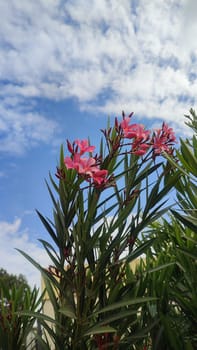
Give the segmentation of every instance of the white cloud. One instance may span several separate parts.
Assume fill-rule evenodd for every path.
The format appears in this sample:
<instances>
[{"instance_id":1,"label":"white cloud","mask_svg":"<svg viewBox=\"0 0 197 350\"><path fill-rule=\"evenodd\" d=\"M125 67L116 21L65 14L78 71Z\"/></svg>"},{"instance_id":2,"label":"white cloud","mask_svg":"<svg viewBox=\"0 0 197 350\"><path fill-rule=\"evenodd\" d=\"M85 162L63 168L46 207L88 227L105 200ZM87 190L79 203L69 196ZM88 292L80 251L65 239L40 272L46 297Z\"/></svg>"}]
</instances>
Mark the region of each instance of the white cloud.
<instances>
[{"instance_id":1,"label":"white cloud","mask_svg":"<svg viewBox=\"0 0 197 350\"><path fill-rule=\"evenodd\" d=\"M16 250L16 248L21 250L28 254L44 267L47 267L49 264L49 259L43 248L34 243L30 241L30 233L27 229L22 231L21 226L21 218L15 218L13 222L0 221L0 239L1 243L0 248L0 267L6 269L8 273L12 273L17 275L22 274L26 277L28 282L31 287L35 286L40 287L41 277L40 272Z\"/></svg>"},{"instance_id":2,"label":"white cloud","mask_svg":"<svg viewBox=\"0 0 197 350\"><path fill-rule=\"evenodd\" d=\"M197 47L193 39L197 31L196 6L192 0L169 0L163 1L155 0L151 2L147 0L135 1L126 0L120 1L94 0L85 4L83 0L56 1L52 0L40 0L33 2L11 0L7 2L0 2L1 19L0 36L2 45L0 51L0 75L4 83L0 95L5 99L4 110L0 114L0 130L9 130L12 140L14 135L20 153L28 139L33 144L41 137L45 143L51 138L51 134L45 133L43 126L46 121L45 117L30 113L20 114L8 108L5 102L13 100L17 107L17 101L35 97L42 97L59 100L71 97L77 98L82 109L100 111L105 114L120 113L123 109L127 112L135 111L139 115L150 118L159 117L183 125L183 116L190 107L195 107L197 92ZM11 130L10 123L15 119L20 120L19 130L16 126ZM29 136L27 124L34 130L33 135ZM5 149L6 145L11 140L5 139L5 144L0 148ZM9 116L3 118L3 113ZM43 133L39 132L40 126Z\"/></svg>"},{"instance_id":3,"label":"white cloud","mask_svg":"<svg viewBox=\"0 0 197 350\"><path fill-rule=\"evenodd\" d=\"M43 116L38 113L31 110L33 107L29 106L25 106L21 103L21 99L13 99L8 98L3 101L0 105L0 131L1 137L0 148L0 152L15 154L22 154L30 148L40 143L46 143L50 141L53 145L53 140L54 134L58 132L58 128L57 123L52 120L48 120Z\"/></svg>"},{"instance_id":4,"label":"white cloud","mask_svg":"<svg viewBox=\"0 0 197 350\"><path fill-rule=\"evenodd\" d=\"M194 40L197 34L197 2L193 0L186 0L188 1L184 1L183 18L183 20L181 24L180 39L182 46L187 49L189 48L190 51L194 51L194 47L195 49L195 53L197 53L197 48L196 44Z\"/></svg>"}]
</instances>

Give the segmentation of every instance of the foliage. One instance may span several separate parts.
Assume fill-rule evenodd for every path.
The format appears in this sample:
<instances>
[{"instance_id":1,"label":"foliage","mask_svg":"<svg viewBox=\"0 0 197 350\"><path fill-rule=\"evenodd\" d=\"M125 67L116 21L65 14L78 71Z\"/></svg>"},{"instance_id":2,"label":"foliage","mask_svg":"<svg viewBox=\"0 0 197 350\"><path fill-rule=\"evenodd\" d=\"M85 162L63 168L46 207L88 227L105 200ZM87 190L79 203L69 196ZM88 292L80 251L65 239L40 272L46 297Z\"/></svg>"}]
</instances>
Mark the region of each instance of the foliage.
<instances>
[{"instance_id":1,"label":"foliage","mask_svg":"<svg viewBox=\"0 0 197 350\"><path fill-rule=\"evenodd\" d=\"M157 301L145 305L142 322L144 326L152 322L156 322L147 339L147 344L150 343L150 349L167 349L172 350L187 349L191 350L197 348L197 338L196 334L197 324L197 298L196 294L197 278L197 168L197 141L195 133L190 140L181 140L180 149L177 150L177 155L178 163L175 163L172 159L168 159L174 166L178 168L181 174L175 186L177 193L177 209L171 211L173 215L156 222L152 224L149 231L144 239L144 243L151 238L155 239L152 246L146 251L146 258L138 267L137 272L139 276L139 292L143 291L144 295L148 297L156 297ZM189 118L190 122L189 126L197 133L196 125L197 119L195 112L192 110Z\"/></svg>"},{"instance_id":2,"label":"foliage","mask_svg":"<svg viewBox=\"0 0 197 350\"><path fill-rule=\"evenodd\" d=\"M141 262L137 269L137 273L139 277L139 291L143 291L146 297L156 297L157 301L149 303L144 307L143 320L143 324L146 325L155 322L155 325L150 333L151 343L150 349L196 349L196 334L197 318L196 320L197 309L196 286L197 267L195 262L197 254L196 248L197 244L196 236L192 230L186 227L172 215L171 219L163 219L159 222L154 223L149 233L149 237L156 238L151 248L147 251L145 260Z\"/></svg>"},{"instance_id":3,"label":"foliage","mask_svg":"<svg viewBox=\"0 0 197 350\"><path fill-rule=\"evenodd\" d=\"M1 281L0 298L0 349L5 350L26 350L28 343L28 335L32 332L34 325L35 321L35 317L24 315L23 312L34 312L40 310L41 301L41 297L38 296L39 291L35 288L31 291L29 286L28 286L23 278L17 279L16 277L16 285L15 282L15 278L11 277L12 284L11 282L8 288L9 275L6 276L5 284L3 280Z\"/></svg>"},{"instance_id":4,"label":"foliage","mask_svg":"<svg viewBox=\"0 0 197 350\"><path fill-rule=\"evenodd\" d=\"M28 286L28 284L25 277L21 274L20 274L17 276L13 274L8 273L5 269L1 268L0 271L0 290L2 287L2 285L6 287L8 289L14 287L12 286L18 287L22 286L23 288L27 288Z\"/></svg>"},{"instance_id":5,"label":"foliage","mask_svg":"<svg viewBox=\"0 0 197 350\"><path fill-rule=\"evenodd\" d=\"M139 124L130 124L132 115L126 117L123 112L123 118L120 123L116 117L114 126L102 131L103 135L100 145L100 153L93 156L94 148L87 140L77 140L72 143L67 140L67 145L70 156L65 157L63 146L60 153L60 163L57 169L58 184L50 175L51 186L47 185L53 205L53 220L46 218L39 212L37 212L49 235L49 240L40 240L52 261L51 266L46 270L24 252L21 253L41 271L50 300L54 310L54 318L50 318L45 315L36 314L42 326L52 339L56 350L71 349L135 349L135 345L140 347L143 339L153 326L154 322L148 324L142 328L142 315L145 305L155 299L139 292L136 278L129 265L153 245L154 239L150 238L145 242L136 246L136 240L141 232L163 215L168 208L166 196L176 183L180 172L173 169L169 161L162 157L164 151L170 160L173 156L173 148L175 140L173 130L163 123L162 127L152 133ZM43 348L48 350L47 340L39 338ZM48 322L52 322L55 327L50 327ZM173 177L168 176L173 170ZM84 157L85 152L89 155Z\"/></svg>"},{"instance_id":6,"label":"foliage","mask_svg":"<svg viewBox=\"0 0 197 350\"><path fill-rule=\"evenodd\" d=\"M197 116L195 110L191 108L190 111L189 115L185 115L186 119L187 117L187 121L184 123L191 128L192 128L193 131L196 135L197 133Z\"/></svg>"}]
</instances>

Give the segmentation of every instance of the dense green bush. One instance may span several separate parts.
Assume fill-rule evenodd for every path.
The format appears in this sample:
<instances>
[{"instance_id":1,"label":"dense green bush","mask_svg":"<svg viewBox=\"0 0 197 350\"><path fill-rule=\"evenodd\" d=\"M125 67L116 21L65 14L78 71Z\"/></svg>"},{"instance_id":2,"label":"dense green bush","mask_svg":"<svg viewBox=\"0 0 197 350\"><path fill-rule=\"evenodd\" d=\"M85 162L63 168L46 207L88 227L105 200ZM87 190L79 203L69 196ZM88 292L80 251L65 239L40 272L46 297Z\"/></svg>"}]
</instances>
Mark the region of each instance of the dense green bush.
<instances>
[{"instance_id":1,"label":"dense green bush","mask_svg":"<svg viewBox=\"0 0 197 350\"><path fill-rule=\"evenodd\" d=\"M197 118L195 112L191 110L188 124L194 131L193 135L190 139L182 140L180 146L177 151L177 163L170 161L179 172L180 170L180 176L175 186L176 190L177 203L176 207L172 210L170 216L164 217L160 220L152 224L144 239L144 243L151 238L154 239L154 244L147 250L145 259L139 266L137 272L139 276L139 292L143 291L143 295L155 297L158 300L145 305L142 322L144 326L153 322L156 323L150 332L147 341L150 349L169 350L184 349L193 350L197 348L197 296L196 292L197 282L197 137Z\"/></svg>"},{"instance_id":2,"label":"dense green bush","mask_svg":"<svg viewBox=\"0 0 197 350\"><path fill-rule=\"evenodd\" d=\"M33 329L35 325L35 317L31 315L27 315L24 313L36 312L41 309L41 297L39 297L39 290L35 288L31 290L23 276L21 274L18 278L17 276L8 274L5 270L1 269L0 288L0 350L26 350L30 344L33 338ZM30 340L30 334L32 335Z\"/></svg>"}]
</instances>

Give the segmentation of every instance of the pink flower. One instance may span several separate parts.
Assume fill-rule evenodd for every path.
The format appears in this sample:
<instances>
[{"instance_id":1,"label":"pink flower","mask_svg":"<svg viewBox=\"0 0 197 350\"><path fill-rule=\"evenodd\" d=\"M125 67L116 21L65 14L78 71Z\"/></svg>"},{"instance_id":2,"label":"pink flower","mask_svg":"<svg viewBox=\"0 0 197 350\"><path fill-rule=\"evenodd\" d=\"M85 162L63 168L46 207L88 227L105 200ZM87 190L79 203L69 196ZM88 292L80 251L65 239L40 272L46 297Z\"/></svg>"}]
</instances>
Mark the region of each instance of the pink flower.
<instances>
[{"instance_id":1,"label":"pink flower","mask_svg":"<svg viewBox=\"0 0 197 350\"><path fill-rule=\"evenodd\" d=\"M121 128L122 128L124 137L129 139L134 138L140 141L144 140L145 141L149 138L150 132L149 130L145 130L144 126L141 124L133 124L129 125L130 120L131 118L126 116L120 124Z\"/></svg>"},{"instance_id":2,"label":"pink flower","mask_svg":"<svg viewBox=\"0 0 197 350\"><path fill-rule=\"evenodd\" d=\"M68 170L69 169L73 169L77 170L78 164L78 159L80 158L78 154L75 154L73 158L73 159L69 157L65 157L64 162Z\"/></svg>"},{"instance_id":3,"label":"pink flower","mask_svg":"<svg viewBox=\"0 0 197 350\"><path fill-rule=\"evenodd\" d=\"M145 130L143 125L141 124L132 124L131 126L130 124L130 129L129 133L127 137L132 138L134 138L138 140L138 141L147 140L149 137L150 132L149 130Z\"/></svg>"},{"instance_id":4,"label":"pink flower","mask_svg":"<svg viewBox=\"0 0 197 350\"><path fill-rule=\"evenodd\" d=\"M154 155L158 155L162 153L164 151L168 153L169 151L169 146L167 145L167 141L166 137L162 137L159 135L157 136L155 136L153 140L153 147Z\"/></svg>"},{"instance_id":5,"label":"pink flower","mask_svg":"<svg viewBox=\"0 0 197 350\"><path fill-rule=\"evenodd\" d=\"M107 180L108 171L104 169L100 170L96 164L96 160L93 158L81 158L79 154L74 154L74 156L72 160L70 157L66 157L64 161L67 168L68 169L75 169L78 173L79 174L85 176L88 181L92 178L94 186L98 188L102 186L107 183L108 179Z\"/></svg>"},{"instance_id":6,"label":"pink flower","mask_svg":"<svg viewBox=\"0 0 197 350\"><path fill-rule=\"evenodd\" d=\"M145 154L146 154L147 151L150 147L150 145L146 143L134 143L132 146L132 153L136 155L141 156Z\"/></svg>"},{"instance_id":7,"label":"pink flower","mask_svg":"<svg viewBox=\"0 0 197 350\"><path fill-rule=\"evenodd\" d=\"M93 152L95 148L95 146L89 146L89 144L88 140L84 139L86 140L75 140L75 144L80 148L80 155L84 154L86 152Z\"/></svg>"},{"instance_id":8,"label":"pink flower","mask_svg":"<svg viewBox=\"0 0 197 350\"><path fill-rule=\"evenodd\" d=\"M129 134L130 128L130 124L129 126L130 120L132 118L128 117L125 117L121 123L120 124L121 127L123 131L124 137L128 137L127 135Z\"/></svg>"},{"instance_id":9,"label":"pink flower","mask_svg":"<svg viewBox=\"0 0 197 350\"><path fill-rule=\"evenodd\" d=\"M164 122L162 126L162 132L168 139L168 141L173 142L177 141L176 140L176 139L173 129L170 127Z\"/></svg>"},{"instance_id":10,"label":"pink flower","mask_svg":"<svg viewBox=\"0 0 197 350\"><path fill-rule=\"evenodd\" d=\"M97 169L94 173L93 171L93 176L92 176L94 184L97 185L102 185L106 183L107 181L107 179L108 171L103 169L104 170Z\"/></svg>"},{"instance_id":11,"label":"pink flower","mask_svg":"<svg viewBox=\"0 0 197 350\"><path fill-rule=\"evenodd\" d=\"M90 177L94 176L91 174L96 171L97 171L96 163L95 159L90 157L91 158L79 158L79 160L77 164L78 167L77 170L79 174L89 175Z\"/></svg>"},{"instance_id":12,"label":"pink flower","mask_svg":"<svg viewBox=\"0 0 197 350\"><path fill-rule=\"evenodd\" d=\"M97 171L96 163L95 159L91 157L89 158L81 158L79 154L77 153L75 153L73 159L69 158L71 157L66 157L64 161L65 165L66 165L67 169L75 169L79 174L88 175L92 177L92 173L93 171Z\"/></svg>"},{"instance_id":13,"label":"pink flower","mask_svg":"<svg viewBox=\"0 0 197 350\"><path fill-rule=\"evenodd\" d=\"M73 144L72 146L69 141L67 141L68 149L72 154L71 157L65 157L64 162L67 169L75 169L79 175L82 175L87 181L92 182L92 183L95 187L100 188L108 182L107 175L108 175L108 171L104 169L99 169L101 168L97 165L101 162L97 156L93 157L86 158L80 156L86 152L91 152L96 148L93 146L89 146L88 141L86 140L76 140ZM80 150L79 154L78 152L78 147ZM76 145L75 147L73 146Z\"/></svg>"},{"instance_id":14,"label":"pink flower","mask_svg":"<svg viewBox=\"0 0 197 350\"><path fill-rule=\"evenodd\" d=\"M163 123L162 128L155 131L155 132L152 139L153 154L155 155L159 155L164 151L167 153L171 154L172 152L172 147L176 141L176 138L173 129L169 127L168 126L166 123Z\"/></svg>"}]
</instances>

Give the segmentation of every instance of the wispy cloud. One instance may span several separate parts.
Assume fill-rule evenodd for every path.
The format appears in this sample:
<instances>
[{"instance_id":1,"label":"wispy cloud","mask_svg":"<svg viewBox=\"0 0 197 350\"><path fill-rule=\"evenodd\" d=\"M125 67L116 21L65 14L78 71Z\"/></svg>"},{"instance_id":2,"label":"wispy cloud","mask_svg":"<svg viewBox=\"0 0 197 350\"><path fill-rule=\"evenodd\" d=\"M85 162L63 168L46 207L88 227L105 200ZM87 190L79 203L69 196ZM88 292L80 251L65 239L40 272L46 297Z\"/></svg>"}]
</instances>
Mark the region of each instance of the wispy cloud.
<instances>
[{"instance_id":1,"label":"wispy cloud","mask_svg":"<svg viewBox=\"0 0 197 350\"><path fill-rule=\"evenodd\" d=\"M20 114L17 110L9 108L9 101L15 102L17 107L19 100L24 102L39 97L60 100L72 97L77 98L80 108L91 111L96 110L106 114L118 113L123 109L128 112L133 110L139 115L150 118L159 117L176 123L183 126L183 116L191 106L195 106L197 93L197 47L194 43L193 39L197 30L196 6L192 0L143 1L118 0L110 1L104 0L87 2L85 7L82 0L65 1L39 0L35 2L29 2L23 0L4 2L0 3L1 19L0 36L1 40L0 59L0 73L2 84L0 94L3 100L3 108L0 112L0 130L6 134L1 150L8 148L11 143L11 139L15 139L16 150L20 153L28 141L33 145L39 139L45 141L51 139L51 133L42 130L47 118L22 109ZM50 129L54 130L55 126L52 120ZM32 127L33 133L28 132ZM15 126L11 127L12 122Z\"/></svg>"},{"instance_id":2,"label":"wispy cloud","mask_svg":"<svg viewBox=\"0 0 197 350\"><path fill-rule=\"evenodd\" d=\"M14 101L10 99L5 99L1 102L0 107L0 133L1 137L0 148L0 152L15 154L21 154L36 145L42 143L46 143L53 140L54 132L58 133L58 126L56 122L45 117L34 111L33 107L29 106L24 106L19 100L15 98Z\"/></svg>"},{"instance_id":3,"label":"wispy cloud","mask_svg":"<svg viewBox=\"0 0 197 350\"><path fill-rule=\"evenodd\" d=\"M35 285L40 288L41 277L40 272L16 250L16 248L21 250L27 253L44 267L48 268L47 267L49 264L49 259L43 248L40 247L34 243L31 242L30 237L30 233L27 229L22 231L21 226L22 223L20 218L15 218L13 222L0 221L0 242L1 240L0 249L0 267L5 269L9 272L17 275L22 274L27 278L27 280L31 287Z\"/></svg>"}]
</instances>

